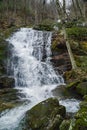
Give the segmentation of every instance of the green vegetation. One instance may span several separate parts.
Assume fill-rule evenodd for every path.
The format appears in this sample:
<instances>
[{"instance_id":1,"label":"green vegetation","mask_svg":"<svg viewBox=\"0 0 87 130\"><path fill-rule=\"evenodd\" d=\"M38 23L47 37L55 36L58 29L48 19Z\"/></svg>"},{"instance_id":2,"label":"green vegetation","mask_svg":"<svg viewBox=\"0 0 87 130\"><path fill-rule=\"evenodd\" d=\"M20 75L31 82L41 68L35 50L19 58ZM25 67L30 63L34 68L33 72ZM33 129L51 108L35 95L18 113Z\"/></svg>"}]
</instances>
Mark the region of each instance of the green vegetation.
<instances>
[{"instance_id":1,"label":"green vegetation","mask_svg":"<svg viewBox=\"0 0 87 130\"><path fill-rule=\"evenodd\" d=\"M33 27L33 29L37 30L48 31L52 31L53 29L53 25L47 24L40 24L38 25Z\"/></svg>"},{"instance_id":2,"label":"green vegetation","mask_svg":"<svg viewBox=\"0 0 87 130\"><path fill-rule=\"evenodd\" d=\"M67 28L66 30L69 38L76 40L86 40L87 38L87 28L83 27L73 27L71 28Z\"/></svg>"}]
</instances>

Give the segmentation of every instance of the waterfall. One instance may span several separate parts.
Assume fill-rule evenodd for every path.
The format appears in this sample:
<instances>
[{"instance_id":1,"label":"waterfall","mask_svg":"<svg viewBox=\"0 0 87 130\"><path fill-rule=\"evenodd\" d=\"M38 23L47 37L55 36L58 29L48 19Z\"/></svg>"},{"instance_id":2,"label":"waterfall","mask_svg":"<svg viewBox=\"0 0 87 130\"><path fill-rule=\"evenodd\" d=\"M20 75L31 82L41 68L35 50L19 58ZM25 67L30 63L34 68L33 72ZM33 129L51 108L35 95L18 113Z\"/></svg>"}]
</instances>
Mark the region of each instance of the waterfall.
<instances>
[{"instance_id":1,"label":"waterfall","mask_svg":"<svg viewBox=\"0 0 87 130\"><path fill-rule=\"evenodd\" d=\"M51 45L51 37L52 33L51 32L41 31L37 31L30 28L22 28L16 32L8 39L9 43L13 46L12 49L12 55L10 59L10 64L11 64L10 68L11 74L15 79L15 88L19 90L23 95L22 97L21 95L21 100L26 99L28 102L25 104L19 107L17 107L4 113L2 113L2 115L0 119L0 126L1 130L15 130L23 117L26 111L28 110L38 103L50 97L52 97L52 95L51 91L61 84L64 84L63 78L57 73L59 72L55 72L52 65L50 61L51 51L50 47Z\"/></svg>"}]
</instances>

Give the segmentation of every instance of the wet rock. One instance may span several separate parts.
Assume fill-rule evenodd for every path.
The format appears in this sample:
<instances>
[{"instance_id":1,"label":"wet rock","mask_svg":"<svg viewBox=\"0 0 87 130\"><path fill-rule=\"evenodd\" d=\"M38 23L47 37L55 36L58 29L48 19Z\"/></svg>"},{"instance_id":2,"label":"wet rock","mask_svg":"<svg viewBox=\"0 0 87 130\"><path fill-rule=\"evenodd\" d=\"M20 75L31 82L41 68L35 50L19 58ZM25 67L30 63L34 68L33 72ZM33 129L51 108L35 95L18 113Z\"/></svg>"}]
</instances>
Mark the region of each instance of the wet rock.
<instances>
[{"instance_id":1,"label":"wet rock","mask_svg":"<svg viewBox=\"0 0 87 130\"><path fill-rule=\"evenodd\" d=\"M4 74L6 74L6 67L7 65L6 66L7 60L7 50L8 46L6 41L5 40L1 40L0 38L0 76Z\"/></svg>"},{"instance_id":2,"label":"wet rock","mask_svg":"<svg viewBox=\"0 0 87 130\"><path fill-rule=\"evenodd\" d=\"M33 130L59 130L59 127L61 123L62 122L64 117L65 117L66 113L65 107L61 105L59 105L59 103L57 99L49 98L51 99L48 99L38 104L26 113L26 115L24 121L25 122L23 126L22 124L23 129L25 125L25 129L27 130L31 128Z\"/></svg>"},{"instance_id":3,"label":"wet rock","mask_svg":"<svg viewBox=\"0 0 87 130\"><path fill-rule=\"evenodd\" d=\"M18 90L10 88L6 89L8 88L4 89L0 89L0 113L5 110L13 108L20 105L22 102L21 100L20 102L19 94Z\"/></svg>"},{"instance_id":4,"label":"wet rock","mask_svg":"<svg viewBox=\"0 0 87 130\"><path fill-rule=\"evenodd\" d=\"M15 82L14 78L9 77L5 76L1 77L0 78L0 89L7 88L13 88L15 86Z\"/></svg>"},{"instance_id":5,"label":"wet rock","mask_svg":"<svg viewBox=\"0 0 87 130\"><path fill-rule=\"evenodd\" d=\"M83 96L87 94L87 82L81 82L83 83L79 83L76 88L77 92Z\"/></svg>"},{"instance_id":6,"label":"wet rock","mask_svg":"<svg viewBox=\"0 0 87 130\"><path fill-rule=\"evenodd\" d=\"M78 95L83 96L87 94L87 83L86 79L82 79L84 80L78 80L74 82L70 83L66 86L66 89L73 92L73 93L77 93Z\"/></svg>"}]
</instances>

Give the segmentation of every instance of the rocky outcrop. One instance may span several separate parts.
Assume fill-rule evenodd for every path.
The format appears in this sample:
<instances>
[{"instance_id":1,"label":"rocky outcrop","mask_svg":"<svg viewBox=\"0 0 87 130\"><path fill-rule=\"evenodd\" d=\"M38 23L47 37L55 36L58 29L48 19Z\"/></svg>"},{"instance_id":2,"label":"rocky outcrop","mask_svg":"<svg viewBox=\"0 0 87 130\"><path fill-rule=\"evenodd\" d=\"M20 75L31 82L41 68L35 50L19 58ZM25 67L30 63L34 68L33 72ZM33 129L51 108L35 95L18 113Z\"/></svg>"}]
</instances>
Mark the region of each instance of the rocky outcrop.
<instances>
[{"instance_id":1,"label":"rocky outcrop","mask_svg":"<svg viewBox=\"0 0 87 130\"><path fill-rule=\"evenodd\" d=\"M25 118L22 123L22 128L25 128L27 130L31 128L33 130L59 130L59 127L66 115L66 111L64 106L60 105L59 104L58 100L56 99L50 98L40 103L35 106L30 110L26 113ZM24 125L23 123L24 121Z\"/></svg>"}]
</instances>

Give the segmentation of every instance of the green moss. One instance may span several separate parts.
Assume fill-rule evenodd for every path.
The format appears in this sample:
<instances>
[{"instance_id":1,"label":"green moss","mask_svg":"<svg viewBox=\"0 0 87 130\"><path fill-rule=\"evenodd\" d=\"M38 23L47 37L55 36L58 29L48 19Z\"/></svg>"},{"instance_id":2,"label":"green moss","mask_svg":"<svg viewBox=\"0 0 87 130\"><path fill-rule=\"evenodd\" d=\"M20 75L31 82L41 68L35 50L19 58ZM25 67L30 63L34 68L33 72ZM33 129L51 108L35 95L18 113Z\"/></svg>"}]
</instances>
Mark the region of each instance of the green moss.
<instances>
[{"instance_id":1,"label":"green moss","mask_svg":"<svg viewBox=\"0 0 87 130\"><path fill-rule=\"evenodd\" d=\"M56 51L60 52L60 49L58 47L58 41L56 40L54 40L51 46L52 51Z\"/></svg>"},{"instance_id":2,"label":"green moss","mask_svg":"<svg viewBox=\"0 0 87 130\"><path fill-rule=\"evenodd\" d=\"M85 109L86 108L81 108L77 113L75 117L76 119L75 124L73 128L73 130L87 130L87 108Z\"/></svg>"},{"instance_id":3,"label":"green moss","mask_svg":"<svg viewBox=\"0 0 87 130\"><path fill-rule=\"evenodd\" d=\"M80 82L81 81L77 81L73 82L67 85L66 88L68 89L72 89L76 88L76 87Z\"/></svg>"},{"instance_id":4,"label":"green moss","mask_svg":"<svg viewBox=\"0 0 87 130\"><path fill-rule=\"evenodd\" d=\"M38 30L45 31L43 30L48 31L52 31L53 30L53 26L48 24L49 25L45 24L47 25L43 24L39 24L39 25L33 27L33 29Z\"/></svg>"},{"instance_id":5,"label":"green moss","mask_svg":"<svg viewBox=\"0 0 87 130\"><path fill-rule=\"evenodd\" d=\"M56 32L56 37L54 34L54 37L52 41L51 48L52 52L64 53L66 51L66 47L65 42L66 42L63 35L58 32L57 34Z\"/></svg>"},{"instance_id":6,"label":"green moss","mask_svg":"<svg viewBox=\"0 0 87 130\"><path fill-rule=\"evenodd\" d=\"M84 56L75 56L76 63L78 67L80 67L83 71L87 72L87 56L86 55Z\"/></svg>"},{"instance_id":7,"label":"green moss","mask_svg":"<svg viewBox=\"0 0 87 130\"><path fill-rule=\"evenodd\" d=\"M46 129L51 130L55 130L59 129L59 127L65 116L66 110L65 112L65 107L64 107L60 105L59 104L58 100L56 99L51 98L49 99L48 99L40 103L35 106L30 110L26 113L25 122L24 124L26 129L30 129L31 128L33 130L48 130ZM23 127L24 129L24 126Z\"/></svg>"},{"instance_id":8,"label":"green moss","mask_svg":"<svg viewBox=\"0 0 87 130\"><path fill-rule=\"evenodd\" d=\"M73 129L71 130L87 130L87 101L85 100L81 102L80 105L80 110L76 113L75 117L75 121L73 127L72 126Z\"/></svg>"},{"instance_id":9,"label":"green moss","mask_svg":"<svg viewBox=\"0 0 87 130\"><path fill-rule=\"evenodd\" d=\"M87 95L84 95L83 99L85 99L83 100L87 102Z\"/></svg>"},{"instance_id":10,"label":"green moss","mask_svg":"<svg viewBox=\"0 0 87 130\"><path fill-rule=\"evenodd\" d=\"M79 83L76 88L77 92L83 96L87 94L87 82L81 82L83 83Z\"/></svg>"},{"instance_id":11,"label":"green moss","mask_svg":"<svg viewBox=\"0 0 87 130\"><path fill-rule=\"evenodd\" d=\"M67 28L66 30L69 38L72 38L78 40L83 40L87 39L87 28L81 27L74 27L70 28Z\"/></svg>"},{"instance_id":12,"label":"green moss","mask_svg":"<svg viewBox=\"0 0 87 130\"><path fill-rule=\"evenodd\" d=\"M71 121L69 120L63 120L63 121L60 126L60 130L69 130L70 125Z\"/></svg>"},{"instance_id":13,"label":"green moss","mask_svg":"<svg viewBox=\"0 0 87 130\"><path fill-rule=\"evenodd\" d=\"M87 41L81 41L80 44L80 46L82 49L83 50L86 52L87 52Z\"/></svg>"},{"instance_id":14,"label":"green moss","mask_svg":"<svg viewBox=\"0 0 87 130\"><path fill-rule=\"evenodd\" d=\"M19 97L19 93L18 90L10 88L8 89L0 89L0 113L5 110L14 108L15 107L19 106L24 102L22 101L21 101Z\"/></svg>"}]
</instances>

